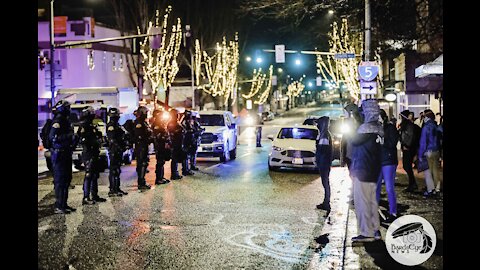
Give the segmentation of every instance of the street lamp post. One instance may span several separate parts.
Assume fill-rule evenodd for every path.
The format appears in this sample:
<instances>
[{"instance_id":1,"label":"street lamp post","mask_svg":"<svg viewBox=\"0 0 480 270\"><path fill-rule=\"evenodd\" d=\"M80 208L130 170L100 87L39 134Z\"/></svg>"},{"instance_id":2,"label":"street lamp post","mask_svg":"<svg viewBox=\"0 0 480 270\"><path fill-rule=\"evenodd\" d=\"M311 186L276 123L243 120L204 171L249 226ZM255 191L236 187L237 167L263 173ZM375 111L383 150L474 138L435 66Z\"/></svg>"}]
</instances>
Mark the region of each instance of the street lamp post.
<instances>
[{"instance_id":1,"label":"street lamp post","mask_svg":"<svg viewBox=\"0 0 480 270\"><path fill-rule=\"evenodd\" d=\"M55 104L54 102L55 88L55 77L54 79L55 70L54 65L55 67L54 60L54 0L50 0L50 23L49 27L50 33L50 74L51 106L52 110Z\"/></svg>"}]
</instances>

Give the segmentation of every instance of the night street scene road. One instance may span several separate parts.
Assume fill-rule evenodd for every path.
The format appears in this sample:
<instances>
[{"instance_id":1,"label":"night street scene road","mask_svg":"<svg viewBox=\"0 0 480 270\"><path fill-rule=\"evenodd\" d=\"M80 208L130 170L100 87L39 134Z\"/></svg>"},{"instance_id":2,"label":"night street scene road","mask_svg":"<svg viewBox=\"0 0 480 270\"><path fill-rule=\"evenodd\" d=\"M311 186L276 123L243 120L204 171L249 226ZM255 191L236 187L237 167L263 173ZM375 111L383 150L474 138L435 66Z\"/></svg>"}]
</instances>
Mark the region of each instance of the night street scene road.
<instances>
[{"instance_id":1,"label":"night street scene road","mask_svg":"<svg viewBox=\"0 0 480 270\"><path fill-rule=\"evenodd\" d=\"M37 268L44 269L444 269L443 42L443 0L377 1L307 1L267 0L217 1L189 0L185 1L38 0L38 111Z\"/></svg>"}]
</instances>

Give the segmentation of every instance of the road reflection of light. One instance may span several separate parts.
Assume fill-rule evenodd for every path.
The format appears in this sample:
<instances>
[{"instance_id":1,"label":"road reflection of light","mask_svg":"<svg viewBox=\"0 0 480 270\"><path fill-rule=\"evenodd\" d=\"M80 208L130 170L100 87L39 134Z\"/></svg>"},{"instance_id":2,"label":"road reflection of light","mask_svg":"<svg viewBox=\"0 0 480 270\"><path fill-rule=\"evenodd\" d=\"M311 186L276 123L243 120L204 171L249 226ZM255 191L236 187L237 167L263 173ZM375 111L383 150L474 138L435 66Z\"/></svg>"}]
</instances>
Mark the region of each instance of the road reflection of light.
<instances>
[{"instance_id":1,"label":"road reflection of light","mask_svg":"<svg viewBox=\"0 0 480 270\"><path fill-rule=\"evenodd\" d=\"M175 247L179 248L183 242L181 232L177 226L168 225L176 222L175 199L175 186L171 183L166 185L163 195L163 205L160 216L162 221L165 225L160 226L161 229L168 232L165 234L166 244L170 247Z\"/></svg>"},{"instance_id":2,"label":"road reflection of light","mask_svg":"<svg viewBox=\"0 0 480 270\"><path fill-rule=\"evenodd\" d=\"M150 226L149 222L151 207L151 203L153 199L153 190L147 191L142 194L142 198L139 200L138 205L140 204L139 213L131 223L132 228L132 232L130 234L127 239L127 245L135 245L139 244L141 236L145 235L150 232Z\"/></svg>"}]
</instances>

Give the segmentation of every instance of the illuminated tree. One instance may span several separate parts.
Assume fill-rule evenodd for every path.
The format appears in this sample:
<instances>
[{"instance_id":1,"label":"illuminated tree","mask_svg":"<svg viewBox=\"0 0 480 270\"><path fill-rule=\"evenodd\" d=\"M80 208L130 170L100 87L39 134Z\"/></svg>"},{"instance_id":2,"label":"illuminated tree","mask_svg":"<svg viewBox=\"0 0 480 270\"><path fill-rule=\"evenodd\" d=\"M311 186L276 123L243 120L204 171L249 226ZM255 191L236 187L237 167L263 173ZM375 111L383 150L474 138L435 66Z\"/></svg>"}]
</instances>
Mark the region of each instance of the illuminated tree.
<instances>
[{"instance_id":1,"label":"illuminated tree","mask_svg":"<svg viewBox=\"0 0 480 270\"><path fill-rule=\"evenodd\" d=\"M159 12L157 9L155 25L150 21L147 33L154 33L157 31L161 31L161 39L160 44L153 44L159 41L158 40L150 37L145 37L144 41L140 43L144 75L144 79L150 81L152 88L152 94L154 95L155 107L157 104L157 93L160 88L167 89L173 82L179 69L177 62L177 57L179 53L180 46L182 39L182 33L181 22L179 18L177 18L177 24L173 25L170 32L167 31L168 27L168 18L172 8L168 6L161 25L159 23ZM138 29L139 35L141 31Z\"/></svg>"},{"instance_id":2,"label":"illuminated tree","mask_svg":"<svg viewBox=\"0 0 480 270\"><path fill-rule=\"evenodd\" d=\"M326 80L329 84L334 84L339 88L341 81L345 84L350 93L350 96L357 100L358 100L360 93L360 89L358 79L358 69L359 59L355 58L335 59L334 54L345 53L354 53L357 55L362 55L362 41L361 34L356 34L352 36L349 32L347 20L343 18L341 27L339 28L336 22L333 23L331 32L329 32L329 36L330 54L317 54L317 72L322 75L322 79Z\"/></svg>"},{"instance_id":3,"label":"illuminated tree","mask_svg":"<svg viewBox=\"0 0 480 270\"><path fill-rule=\"evenodd\" d=\"M194 58L195 78L195 84L199 90L200 89L214 97L222 97L224 106L228 105L228 101L232 98L232 104L235 100L234 90L237 89L237 73L239 61L238 35L236 33L234 41L228 41L228 45L225 37L223 37L222 43L217 43L216 46L215 53L210 57L207 52L201 50L200 43L198 39L195 42L195 54Z\"/></svg>"}]
</instances>

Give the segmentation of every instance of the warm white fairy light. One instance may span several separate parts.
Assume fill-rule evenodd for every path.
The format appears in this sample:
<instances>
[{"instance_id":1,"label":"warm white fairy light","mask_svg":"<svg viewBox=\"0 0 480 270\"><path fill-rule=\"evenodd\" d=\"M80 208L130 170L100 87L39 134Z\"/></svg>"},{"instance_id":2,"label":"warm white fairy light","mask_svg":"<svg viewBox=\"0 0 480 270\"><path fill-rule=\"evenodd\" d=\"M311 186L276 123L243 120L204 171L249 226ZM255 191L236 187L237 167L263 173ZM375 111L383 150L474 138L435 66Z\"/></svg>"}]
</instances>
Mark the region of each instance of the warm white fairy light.
<instances>
[{"instance_id":1,"label":"warm white fairy light","mask_svg":"<svg viewBox=\"0 0 480 270\"><path fill-rule=\"evenodd\" d=\"M209 56L206 51L201 52L200 44L198 40L195 41L195 49L194 65L196 77L195 84L201 89L214 97L219 96L224 96L224 104L227 104L237 83L237 72L239 61L238 38L238 34L235 34L235 41L229 41L228 44L224 36L221 44L217 42L215 52L213 56ZM202 79L206 82L202 84Z\"/></svg>"},{"instance_id":2,"label":"warm white fairy light","mask_svg":"<svg viewBox=\"0 0 480 270\"><path fill-rule=\"evenodd\" d=\"M266 102L269 96L270 92L272 88L272 81L273 69L273 65L270 65L269 70L269 76L267 85L265 89L261 95L260 96L258 100L254 101L255 104L260 104L260 105Z\"/></svg>"},{"instance_id":3,"label":"warm white fairy light","mask_svg":"<svg viewBox=\"0 0 480 270\"><path fill-rule=\"evenodd\" d=\"M317 55L317 70L328 83L339 85L342 81L350 92L350 96L354 97L355 99L359 99L360 89L359 83L357 79L358 75L358 66L359 62L356 58L336 59L335 60L334 55ZM329 35L330 52L334 54L341 53L349 53L362 54L361 35L351 38L348 29L348 23L346 19L343 19L340 31L336 22L333 23L332 30Z\"/></svg>"},{"instance_id":4,"label":"warm white fairy light","mask_svg":"<svg viewBox=\"0 0 480 270\"><path fill-rule=\"evenodd\" d=\"M144 41L140 44L143 63L144 79L150 81L152 86L152 90L156 101L157 93L160 87L164 89L171 86L179 69L176 59L179 53L182 36L181 20L178 17L176 25L173 25L171 33L167 33L168 21L168 17L173 7L168 6L161 26L159 24L159 12L157 9L156 16L155 25L150 21L147 33L150 33L154 26L155 27L162 27L161 46L157 49L151 48L150 45L149 37L145 37Z\"/></svg>"}]
</instances>

